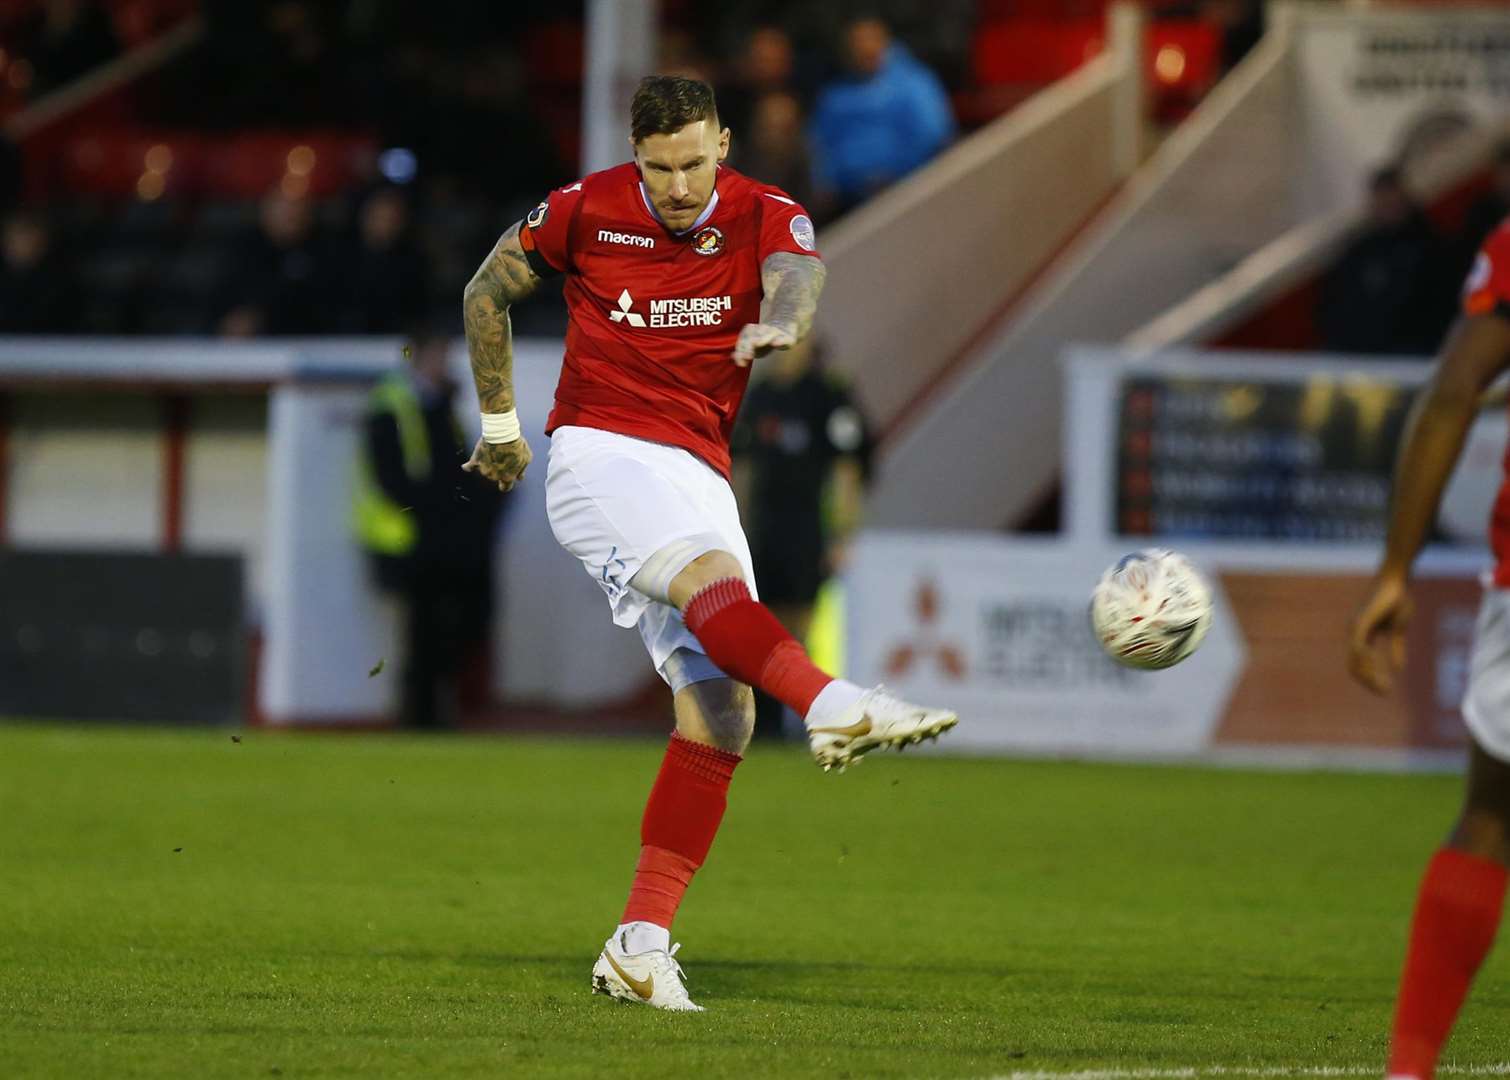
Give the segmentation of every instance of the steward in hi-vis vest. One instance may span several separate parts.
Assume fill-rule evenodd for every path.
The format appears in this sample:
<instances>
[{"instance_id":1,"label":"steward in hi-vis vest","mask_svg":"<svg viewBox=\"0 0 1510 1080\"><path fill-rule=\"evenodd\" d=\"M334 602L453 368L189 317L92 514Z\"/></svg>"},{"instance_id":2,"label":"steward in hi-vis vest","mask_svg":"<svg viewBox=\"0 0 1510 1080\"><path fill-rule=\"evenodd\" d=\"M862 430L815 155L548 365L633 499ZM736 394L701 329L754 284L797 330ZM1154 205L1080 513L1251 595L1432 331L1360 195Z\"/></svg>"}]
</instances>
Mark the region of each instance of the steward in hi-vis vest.
<instances>
[{"instance_id":1,"label":"steward in hi-vis vest","mask_svg":"<svg viewBox=\"0 0 1510 1080\"><path fill-rule=\"evenodd\" d=\"M365 417L363 445L355 476L352 516L357 541L368 553L375 583L399 601L406 654L400 667L399 713L403 724L420 727L448 726L455 720L454 677L486 641L493 603L493 551L500 500L497 490L460 470L471 447L452 409L455 387L447 375L448 339L421 335L406 351L409 362L380 381L371 393Z\"/></svg>"}]
</instances>

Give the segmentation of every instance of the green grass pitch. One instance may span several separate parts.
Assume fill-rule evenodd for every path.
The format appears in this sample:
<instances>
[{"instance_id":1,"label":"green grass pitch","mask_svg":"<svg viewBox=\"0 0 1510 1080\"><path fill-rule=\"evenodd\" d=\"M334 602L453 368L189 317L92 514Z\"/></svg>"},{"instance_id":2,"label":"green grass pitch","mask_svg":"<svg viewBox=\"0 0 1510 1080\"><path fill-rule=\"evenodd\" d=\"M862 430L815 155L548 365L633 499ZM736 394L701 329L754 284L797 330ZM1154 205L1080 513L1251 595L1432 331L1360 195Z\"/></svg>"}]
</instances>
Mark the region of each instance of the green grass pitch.
<instances>
[{"instance_id":1,"label":"green grass pitch","mask_svg":"<svg viewBox=\"0 0 1510 1080\"><path fill-rule=\"evenodd\" d=\"M637 847L639 812L662 749L654 742L300 735L0 725L0 1073L7 1077L782 1077L984 1077L1097 1069L1219 1075L1339 1067L1356 1076L1378 1067L1417 876L1456 808L1456 777L1300 774L885 755L841 775L824 775L795 750L756 748L738 772L724 828L675 930L701 1015L664 1015L588 995L589 967L620 910ZM1489 961L1446 1056L1460 1076L1510 1061L1510 947Z\"/></svg>"}]
</instances>

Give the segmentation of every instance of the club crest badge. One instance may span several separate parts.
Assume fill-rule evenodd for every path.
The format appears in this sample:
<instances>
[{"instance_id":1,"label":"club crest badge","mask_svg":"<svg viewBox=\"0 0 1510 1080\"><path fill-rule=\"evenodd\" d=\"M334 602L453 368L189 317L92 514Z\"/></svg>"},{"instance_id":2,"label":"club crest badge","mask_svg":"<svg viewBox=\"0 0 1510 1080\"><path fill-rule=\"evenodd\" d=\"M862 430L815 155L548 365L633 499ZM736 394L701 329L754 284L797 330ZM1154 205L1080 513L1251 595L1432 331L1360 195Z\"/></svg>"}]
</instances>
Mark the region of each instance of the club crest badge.
<instances>
[{"instance_id":1,"label":"club crest badge","mask_svg":"<svg viewBox=\"0 0 1510 1080\"><path fill-rule=\"evenodd\" d=\"M702 229L695 234L691 243L692 248L697 254L705 256L714 256L723 250L725 241L722 232L716 227L709 226Z\"/></svg>"}]
</instances>

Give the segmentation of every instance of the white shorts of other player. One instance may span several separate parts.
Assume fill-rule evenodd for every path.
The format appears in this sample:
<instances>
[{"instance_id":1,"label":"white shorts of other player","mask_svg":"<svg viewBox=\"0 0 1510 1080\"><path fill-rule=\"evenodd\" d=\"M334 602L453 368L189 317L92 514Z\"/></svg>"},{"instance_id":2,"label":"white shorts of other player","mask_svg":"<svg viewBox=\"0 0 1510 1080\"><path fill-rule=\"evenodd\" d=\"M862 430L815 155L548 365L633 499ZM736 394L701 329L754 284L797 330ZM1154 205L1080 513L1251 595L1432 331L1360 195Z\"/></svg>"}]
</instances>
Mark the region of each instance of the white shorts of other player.
<instances>
[{"instance_id":1,"label":"white shorts of other player","mask_svg":"<svg viewBox=\"0 0 1510 1080\"><path fill-rule=\"evenodd\" d=\"M547 513L555 538L577 559L607 595L616 625L638 627L656 670L674 691L696 682L725 676L709 659L667 598L670 582L695 559L713 550L725 550L739 559L752 595L756 595L752 561L732 490L725 478L696 456L684 449L591 428L564 426L552 433L546 480Z\"/></svg>"},{"instance_id":2,"label":"white shorts of other player","mask_svg":"<svg viewBox=\"0 0 1510 1080\"><path fill-rule=\"evenodd\" d=\"M1510 763L1510 589L1486 588L1479 612L1471 658L1469 680L1462 706L1463 717L1478 744L1497 759Z\"/></svg>"}]
</instances>

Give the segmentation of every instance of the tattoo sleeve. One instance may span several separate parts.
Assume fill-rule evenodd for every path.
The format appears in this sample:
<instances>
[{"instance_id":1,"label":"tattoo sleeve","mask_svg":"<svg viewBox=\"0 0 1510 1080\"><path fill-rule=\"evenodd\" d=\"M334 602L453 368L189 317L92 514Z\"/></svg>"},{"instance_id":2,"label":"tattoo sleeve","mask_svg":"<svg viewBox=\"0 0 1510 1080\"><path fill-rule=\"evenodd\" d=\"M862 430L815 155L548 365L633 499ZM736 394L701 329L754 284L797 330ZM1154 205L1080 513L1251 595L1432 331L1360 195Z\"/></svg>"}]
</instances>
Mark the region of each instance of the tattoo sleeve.
<instances>
[{"instance_id":1,"label":"tattoo sleeve","mask_svg":"<svg viewBox=\"0 0 1510 1080\"><path fill-rule=\"evenodd\" d=\"M826 279L826 267L817 257L785 252L774 252L764 260L761 268L764 299L762 322L790 331L797 340L805 337L811 327L818 300Z\"/></svg>"},{"instance_id":2,"label":"tattoo sleeve","mask_svg":"<svg viewBox=\"0 0 1510 1080\"><path fill-rule=\"evenodd\" d=\"M516 223L505 232L464 290L464 326L477 393L482 411L490 413L506 412L514 407L512 336L508 309L512 304L529 296L541 281L531 269L519 240L520 224Z\"/></svg>"}]
</instances>

